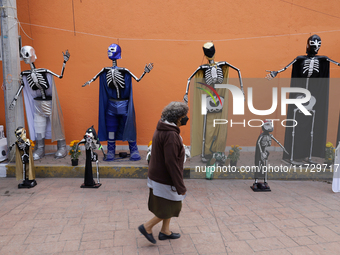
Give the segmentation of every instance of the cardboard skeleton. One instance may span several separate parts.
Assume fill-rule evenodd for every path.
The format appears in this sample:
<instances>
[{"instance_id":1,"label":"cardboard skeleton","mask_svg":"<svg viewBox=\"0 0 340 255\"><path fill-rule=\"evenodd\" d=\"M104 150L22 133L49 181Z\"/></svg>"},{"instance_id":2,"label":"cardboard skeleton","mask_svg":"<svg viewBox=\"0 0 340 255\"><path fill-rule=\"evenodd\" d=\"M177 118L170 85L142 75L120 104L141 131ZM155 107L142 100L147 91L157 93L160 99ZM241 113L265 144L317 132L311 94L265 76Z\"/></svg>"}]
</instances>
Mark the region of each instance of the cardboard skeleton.
<instances>
[{"instance_id":1,"label":"cardboard skeleton","mask_svg":"<svg viewBox=\"0 0 340 255\"><path fill-rule=\"evenodd\" d=\"M69 60L70 56L69 52L63 53L64 60L60 76L47 69L41 68L36 68L34 63L37 58L35 54L35 50L30 46L25 46L21 48L21 54L25 63L30 65L31 69L21 72L20 77L20 81L21 85L18 90L13 100L10 105L10 109L14 108L19 95L23 89L27 120L31 139L36 142L35 151L34 149L33 156L34 160L37 160L45 156L45 138L50 139L53 141L57 140L57 151L55 154L55 158L61 158L66 157L67 153L63 120L63 117L53 76L57 77L61 79L64 73L66 62Z\"/></svg>"},{"instance_id":2,"label":"cardboard skeleton","mask_svg":"<svg viewBox=\"0 0 340 255\"><path fill-rule=\"evenodd\" d=\"M92 127L91 127L87 129L83 139L77 144L75 152L76 151L78 151L80 143L85 145L86 155L85 171L84 178L84 182L81 186L81 188L99 188L101 185L99 177L99 175L98 154L93 151L96 149L101 150L104 156L104 161L106 157L106 156L102 147L97 137L96 131L95 130L92 125ZM92 162L96 162L97 180L97 184L93 179L92 166Z\"/></svg>"},{"instance_id":3,"label":"cardboard skeleton","mask_svg":"<svg viewBox=\"0 0 340 255\"><path fill-rule=\"evenodd\" d=\"M255 162L256 169L254 177L255 181L251 188L254 191L271 191L269 186L267 182L267 169L263 168L268 166L267 165L268 158L270 153L267 149L271 146L271 141L273 140L282 148L284 152L288 154L288 153L278 140L270 133L274 130L272 120L265 120L262 126L262 132L258 138L256 143ZM258 180L263 178L264 182L258 182Z\"/></svg>"},{"instance_id":4,"label":"cardboard skeleton","mask_svg":"<svg viewBox=\"0 0 340 255\"><path fill-rule=\"evenodd\" d=\"M237 71L240 85L242 91L243 93L243 85L240 70L225 61L217 62L214 61L215 55L215 48L212 42L204 43L203 50L204 54L208 61L208 64L201 65L196 70L188 79L186 88L186 92L183 99L186 102L188 102L188 95L190 83L193 79L195 89L193 92L194 98L192 98L192 124L191 155L194 156L201 154L202 160L203 162L207 162L210 158L206 158L206 152L209 153L211 148L209 146L212 142L213 137L216 137L217 139L213 146L212 151L217 152L224 152L225 150L227 131L227 125L220 125L212 130L207 130L207 126L212 126L212 119L227 119L228 105L228 93L227 89L215 89L215 85L218 84L227 83L229 67ZM207 97L207 114L203 117L200 110L202 92L208 87L213 88L219 95L221 99L221 104L216 95L214 99ZM215 98L216 104L213 101ZM196 88L200 88L197 91ZM203 131L201 128L203 125Z\"/></svg>"},{"instance_id":5,"label":"cardboard skeleton","mask_svg":"<svg viewBox=\"0 0 340 255\"><path fill-rule=\"evenodd\" d=\"M135 161L141 159L136 142L136 130L135 115L132 92L132 86L131 77L138 82L143 78L145 74L150 72L153 68L153 64L150 63L145 66L143 74L138 78L126 68L120 67L117 66L117 59L121 59L121 49L119 45L115 44L111 44L108 48L108 56L112 61L112 67L105 67L94 77L83 85L83 87L88 85L99 77L100 88L99 111L99 119L98 136L100 141L108 141L107 150L107 161L111 161L115 159L116 140L128 141L130 152L130 159Z\"/></svg>"},{"instance_id":6,"label":"cardboard skeleton","mask_svg":"<svg viewBox=\"0 0 340 255\"><path fill-rule=\"evenodd\" d=\"M26 138L26 131L23 127L19 127L15 130L15 134L17 141L10 146L9 149L10 151L15 145L16 149L16 179L21 180L22 178L22 183L18 184L18 188L31 188L37 185L35 178L35 172L34 163L32 155L32 151L30 142L28 138Z\"/></svg>"},{"instance_id":7,"label":"cardboard skeleton","mask_svg":"<svg viewBox=\"0 0 340 255\"><path fill-rule=\"evenodd\" d=\"M326 56L321 56L317 55L321 45L321 38L317 35L312 35L307 40L306 55L296 57L292 62L282 69L278 71L269 71L266 77L270 80L276 77L278 73L285 71L288 67L293 66L292 71L291 87L301 87L307 89L311 92L311 98L309 102L304 105L310 114L306 116L294 105L289 105L287 115L287 119L293 119L299 123L295 126L293 121L288 121L285 136L285 140L284 145L290 155L283 154L283 159L294 165L299 165L304 164L300 161L305 159L309 163L313 163L312 156L324 158L324 148L326 143L328 115L329 83L329 63L333 63L340 66L340 63L334 61ZM290 93L290 98L303 98L304 94Z\"/></svg>"}]
</instances>

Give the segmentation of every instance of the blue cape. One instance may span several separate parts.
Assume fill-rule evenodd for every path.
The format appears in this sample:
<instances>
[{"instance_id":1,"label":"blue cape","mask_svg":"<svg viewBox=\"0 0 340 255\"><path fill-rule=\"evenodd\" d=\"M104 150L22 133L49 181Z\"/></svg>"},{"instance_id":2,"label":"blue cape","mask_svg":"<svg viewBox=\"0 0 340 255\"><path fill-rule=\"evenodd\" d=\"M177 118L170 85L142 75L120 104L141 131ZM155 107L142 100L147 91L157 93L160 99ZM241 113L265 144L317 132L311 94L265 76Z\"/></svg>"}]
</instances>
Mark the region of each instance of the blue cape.
<instances>
[{"instance_id":1,"label":"blue cape","mask_svg":"<svg viewBox=\"0 0 340 255\"><path fill-rule=\"evenodd\" d=\"M136 141L136 126L134 105L133 103L131 75L127 72L125 72L125 87L122 91L121 98L129 98L127 119L125 125L120 125L117 132L115 132L115 140L130 141ZM98 137L100 141L108 141L108 134L106 126L106 117L105 119L109 99L112 98L117 99L117 94L116 90L108 87L106 80L106 72L101 72L99 79L100 86L99 97L99 116L98 133Z\"/></svg>"}]
</instances>

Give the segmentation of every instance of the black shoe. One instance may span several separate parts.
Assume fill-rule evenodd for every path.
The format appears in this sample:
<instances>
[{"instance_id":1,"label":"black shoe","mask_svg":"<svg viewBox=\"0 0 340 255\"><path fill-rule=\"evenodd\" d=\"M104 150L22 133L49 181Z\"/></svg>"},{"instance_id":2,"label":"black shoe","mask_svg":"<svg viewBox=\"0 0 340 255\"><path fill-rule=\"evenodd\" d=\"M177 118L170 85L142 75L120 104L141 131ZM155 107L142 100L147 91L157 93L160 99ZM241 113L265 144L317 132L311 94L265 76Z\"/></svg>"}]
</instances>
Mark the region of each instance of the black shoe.
<instances>
[{"instance_id":1,"label":"black shoe","mask_svg":"<svg viewBox=\"0 0 340 255\"><path fill-rule=\"evenodd\" d=\"M145 229L143 224L139 226L138 229L141 233L142 234L144 235L147 240L154 244L156 244L156 241L153 236L152 233L150 234L147 233Z\"/></svg>"},{"instance_id":2,"label":"black shoe","mask_svg":"<svg viewBox=\"0 0 340 255\"><path fill-rule=\"evenodd\" d=\"M163 233L159 232L159 237L158 235L159 240L175 239L177 239L181 237L182 236L178 233L172 233L172 231L170 235L167 235Z\"/></svg>"}]
</instances>

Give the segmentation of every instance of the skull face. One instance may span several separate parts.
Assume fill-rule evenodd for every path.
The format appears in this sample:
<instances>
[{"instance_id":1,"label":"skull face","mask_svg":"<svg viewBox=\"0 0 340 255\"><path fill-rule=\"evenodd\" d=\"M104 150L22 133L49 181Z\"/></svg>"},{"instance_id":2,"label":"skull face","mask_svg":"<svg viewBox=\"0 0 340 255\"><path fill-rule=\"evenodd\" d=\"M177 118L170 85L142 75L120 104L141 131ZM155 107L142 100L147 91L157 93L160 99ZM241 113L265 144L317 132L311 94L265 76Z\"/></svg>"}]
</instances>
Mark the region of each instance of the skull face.
<instances>
[{"instance_id":1,"label":"skull face","mask_svg":"<svg viewBox=\"0 0 340 255\"><path fill-rule=\"evenodd\" d=\"M273 125L271 120L266 120L268 119L264 120L264 124L262 125L262 129L263 131L272 132L273 130Z\"/></svg>"},{"instance_id":2,"label":"skull face","mask_svg":"<svg viewBox=\"0 0 340 255\"><path fill-rule=\"evenodd\" d=\"M27 139L26 136L26 131L23 127L19 127L15 130L15 134L18 140L21 139L25 141Z\"/></svg>"},{"instance_id":3,"label":"skull face","mask_svg":"<svg viewBox=\"0 0 340 255\"><path fill-rule=\"evenodd\" d=\"M33 47L29 46L24 46L21 48L21 52L22 58L23 58L25 63L28 64L34 63L37 58L35 54L35 51Z\"/></svg>"},{"instance_id":4,"label":"skull face","mask_svg":"<svg viewBox=\"0 0 340 255\"><path fill-rule=\"evenodd\" d=\"M321 46L321 38L317 35L312 35L312 36L308 38L307 42L307 46L306 53L310 55L316 55L318 52Z\"/></svg>"},{"instance_id":5,"label":"skull face","mask_svg":"<svg viewBox=\"0 0 340 255\"><path fill-rule=\"evenodd\" d=\"M213 43L212 42L208 42L203 45L203 50L206 57L210 60L210 59L214 59L215 52L215 48Z\"/></svg>"},{"instance_id":6,"label":"skull face","mask_svg":"<svg viewBox=\"0 0 340 255\"><path fill-rule=\"evenodd\" d=\"M92 144L92 142L94 138L93 134L91 133L86 133L84 139L85 137L86 143L90 144L91 142Z\"/></svg>"},{"instance_id":7,"label":"skull face","mask_svg":"<svg viewBox=\"0 0 340 255\"><path fill-rule=\"evenodd\" d=\"M108 55L109 59L113 60L120 59L121 59L121 47L119 45L115 44L111 44L108 48Z\"/></svg>"}]
</instances>

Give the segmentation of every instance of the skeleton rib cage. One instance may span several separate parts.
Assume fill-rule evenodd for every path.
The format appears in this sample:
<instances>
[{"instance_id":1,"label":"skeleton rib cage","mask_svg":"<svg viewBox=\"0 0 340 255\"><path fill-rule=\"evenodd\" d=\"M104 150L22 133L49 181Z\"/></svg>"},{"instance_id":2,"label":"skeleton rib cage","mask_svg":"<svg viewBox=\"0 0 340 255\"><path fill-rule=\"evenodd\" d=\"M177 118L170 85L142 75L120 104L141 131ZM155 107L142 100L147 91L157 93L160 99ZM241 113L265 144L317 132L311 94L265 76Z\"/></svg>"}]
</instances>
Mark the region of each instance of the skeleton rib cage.
<instances>
[{"instance_id":1,"label":"skeleton rib cage","mask_svg":"<svg viewBox=\"0 0 340 255\"><path fill-rule=\"evenodd\" d=\"M307 77L311 77L314 71L318 72L319 74L319 60L317 58L311 57L313 58L309 58L304 61L303 70L303 74L304 74L308 71Z\"/></svg>"},{"instance_id":2,"label":"skeleton rib cage","mask_svg":"<svg viewBox=\"0 0 340 255\"><path fill-rule=\"evenodd\" d=\"M47 70L45 69L35 69L34 71L28 70L30 71L23 71L21 74L22 76L25 75L27 76L27 80L29 85L32 90L47 90L49 87L48 80L47 82L46 76Z\"/></svg>"},{"instance_id":3,"label":"skeleton rib cage","mask_svg":"<svg viewBox=\"0 0 340 255\"><path fill-rule=\"evenodd\" d=\"M205 70L205 80L208 85L219 84L221 84L223 81L223 73L221 67L217 66L207 66Z\"/></svg>"},{"instance_id":4,"label":"skeleton rib cage","mask_svg":"<svg viewBox=\"0 0 340 255\"><path fill-rule=\"evenodd\" d=\"M106 73L106 80L109 87L112 88L112 84L114 86L117 92L117 98L119 99L120 97L119 88L124 89L125 87L125 80L121 71L122 70L109 68Z\"/></svg>"}]
</instances>

